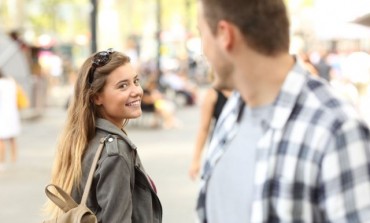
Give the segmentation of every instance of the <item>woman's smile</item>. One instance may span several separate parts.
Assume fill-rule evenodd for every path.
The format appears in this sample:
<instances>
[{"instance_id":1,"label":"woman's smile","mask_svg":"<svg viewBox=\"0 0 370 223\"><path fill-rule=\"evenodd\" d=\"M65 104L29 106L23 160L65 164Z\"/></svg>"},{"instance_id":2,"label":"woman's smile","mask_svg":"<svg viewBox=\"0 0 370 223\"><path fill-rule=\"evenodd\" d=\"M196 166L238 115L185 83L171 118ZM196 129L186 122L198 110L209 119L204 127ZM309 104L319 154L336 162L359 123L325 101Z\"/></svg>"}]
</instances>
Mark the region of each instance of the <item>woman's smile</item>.
<instances>
[{"instance_id":1,"label":"woman's smile","mask_svg":"<svg viewBox=\"0 0 370 223\"><path fill-rule=\"evenodd\" d=\"M136 100L125 104L125 106L132 107L140 107L141 105L141 100L139 99L140 100Z\"/></svg>"}]
</instances>

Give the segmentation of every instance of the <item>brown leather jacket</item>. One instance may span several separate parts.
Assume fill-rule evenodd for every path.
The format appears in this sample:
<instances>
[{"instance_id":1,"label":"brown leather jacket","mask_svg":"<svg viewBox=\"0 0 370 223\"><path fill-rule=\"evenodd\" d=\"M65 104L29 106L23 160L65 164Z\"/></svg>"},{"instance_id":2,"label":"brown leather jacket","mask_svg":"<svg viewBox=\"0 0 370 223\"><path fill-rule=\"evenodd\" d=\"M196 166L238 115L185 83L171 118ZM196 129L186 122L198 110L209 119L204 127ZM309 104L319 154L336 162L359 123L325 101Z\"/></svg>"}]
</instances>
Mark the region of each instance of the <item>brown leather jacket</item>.
<instances>
[{"instance_id":1,"label":"brown leather jacket","mask_svg":"<svg viewBox=\"0 0 370 223\"><path fill-rule=\"evenodd\" d=\"M96 214L99 223L162 223L162 207L159 199L156 193L156 189L150 177L146 174L136 150L136 147L130 140L124 132L105 119L97 119L96 126L96 134L89 144L86 152L83 157L82 168L82 178L78 188L74 187L72 192L72 196L78 204L82 197L82 191L83 191L90 167L101 138L109 135L113 139L108 139L98 162L98 166L94 174L93 181L87 202L87 206Z\"/></svg>"}]
</instances>

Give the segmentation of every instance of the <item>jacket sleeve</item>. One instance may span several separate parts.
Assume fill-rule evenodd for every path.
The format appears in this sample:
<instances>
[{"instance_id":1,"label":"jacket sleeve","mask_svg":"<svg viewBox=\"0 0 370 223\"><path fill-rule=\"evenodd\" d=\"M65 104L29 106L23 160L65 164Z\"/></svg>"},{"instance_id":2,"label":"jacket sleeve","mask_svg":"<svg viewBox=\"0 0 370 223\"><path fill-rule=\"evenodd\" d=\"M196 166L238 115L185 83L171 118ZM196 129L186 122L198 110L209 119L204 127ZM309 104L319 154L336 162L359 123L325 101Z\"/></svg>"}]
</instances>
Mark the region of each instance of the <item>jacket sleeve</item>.
<instances>
[{"instance_id":1,"label":"jacket sleeve","mask_svg":"<svg viewBox=\"0 0 370 223\"><path fill-rule=\"evenodd\" d=\"M101 211L99 216L97 216L100 223L131 223L132 209L132 196L130 188L130 170L127 162L121 155L115 155L106 157L102 162L100 167L97 171L96 194L97 201L99 206L101 207Z\"/></svg>"}]
</instances>

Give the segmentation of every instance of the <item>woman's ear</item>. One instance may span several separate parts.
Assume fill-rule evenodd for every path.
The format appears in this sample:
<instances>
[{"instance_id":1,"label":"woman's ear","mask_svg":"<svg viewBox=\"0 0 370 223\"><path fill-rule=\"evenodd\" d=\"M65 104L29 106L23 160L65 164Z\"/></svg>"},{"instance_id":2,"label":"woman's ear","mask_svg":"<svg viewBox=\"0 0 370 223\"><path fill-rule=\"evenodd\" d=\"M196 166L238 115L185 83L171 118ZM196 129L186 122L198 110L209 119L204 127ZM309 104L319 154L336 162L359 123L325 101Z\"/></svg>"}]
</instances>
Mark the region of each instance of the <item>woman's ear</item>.
<instances>
[{"instance_id":1,"label":"woman's ear","mask_svg":"<svg viewBox=\"0 0 370 223\"><path fill-rule=\"evenodd\" d=\"M102 105L102 96L101 98L100 94L95 94L92 99L93 103L98 106Z\"/></svg>"}]
</instances>

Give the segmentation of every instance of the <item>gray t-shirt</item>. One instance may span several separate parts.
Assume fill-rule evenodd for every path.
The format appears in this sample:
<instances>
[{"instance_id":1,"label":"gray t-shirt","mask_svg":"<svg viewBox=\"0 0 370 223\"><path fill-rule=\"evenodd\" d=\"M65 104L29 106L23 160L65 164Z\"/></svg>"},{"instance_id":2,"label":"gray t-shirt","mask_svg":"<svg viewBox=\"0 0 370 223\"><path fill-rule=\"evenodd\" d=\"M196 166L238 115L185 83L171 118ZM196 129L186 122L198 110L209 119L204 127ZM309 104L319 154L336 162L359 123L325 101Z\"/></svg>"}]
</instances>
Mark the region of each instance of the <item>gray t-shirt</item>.
<instances>
[{"instance_id":1,"label":"gray t-shirt","mask_svg":"<svg viewBox=\"0 0 370 223\"><path fill-rule=\"evenodd\" d=\"M253 188L255 164L255 154L257 143L263 134L262 121L271 120L271 113L272 105L250 109L245 105L240 124L240 128L234 139L230 142L229 146L214 168L208 184L206 199L206 212L208 223L245 223L249 222L251 205L253 198Z\"/></svg>"}]
</instances>

